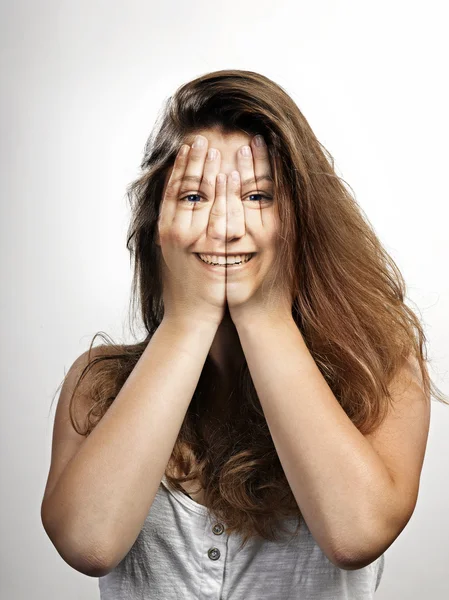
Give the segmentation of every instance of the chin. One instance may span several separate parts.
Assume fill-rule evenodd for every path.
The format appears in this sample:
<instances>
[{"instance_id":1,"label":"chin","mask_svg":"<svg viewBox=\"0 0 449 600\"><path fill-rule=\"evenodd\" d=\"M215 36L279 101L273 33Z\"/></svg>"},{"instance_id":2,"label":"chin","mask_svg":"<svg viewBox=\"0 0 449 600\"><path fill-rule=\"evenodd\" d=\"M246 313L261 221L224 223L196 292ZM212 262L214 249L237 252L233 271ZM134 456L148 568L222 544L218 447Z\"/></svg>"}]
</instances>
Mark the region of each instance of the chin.
<instances>
[{"instance_id":1,"label":"chin","mask_svg":"<svg viewBox=\"0 0 449 600\"><path fill-rule=\"evenodd\" d=\"M245 289L245 287L241 282L233 284L228 281L226 285L226 293L229 303L229 298L231 298L231 305L237 305L242 304L248 301L253 294L252 290Z\"/></svg>"}]
</instances>

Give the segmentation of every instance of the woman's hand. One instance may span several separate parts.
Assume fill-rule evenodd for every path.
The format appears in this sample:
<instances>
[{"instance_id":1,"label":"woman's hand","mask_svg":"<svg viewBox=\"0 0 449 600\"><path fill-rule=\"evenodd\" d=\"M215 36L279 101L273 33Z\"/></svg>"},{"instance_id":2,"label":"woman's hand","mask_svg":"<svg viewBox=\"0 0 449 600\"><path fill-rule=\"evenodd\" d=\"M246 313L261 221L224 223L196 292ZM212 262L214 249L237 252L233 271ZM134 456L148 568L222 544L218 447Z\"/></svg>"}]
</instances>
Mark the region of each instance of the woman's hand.
<instances>
[{"instance_id":1,"label":"woman's hand","mask_svg":"<svg viewBox=\"0 0 449 600\"><path fill-rule=\"evenodd\" d=\"M163 258L162 262L164 319L192 323L205 322L218 327L225 313L225 269L211 270L201 260L197 254L212 246L208 237L213 230L217 239L221 235L224 253L226 230L226 176L223 183L217 180L221 159L219 151L215 149L215 156L208 160L208 139L198 135L190 149L188 145L183 145L179 151L165 189L158 221L159 242ZM195 145L198 138L203 140L203 146ZM191 198L197 196L200 200L192 203ZM186 154L181 153L184 148Z\"/></svg>"},{"instance_id":2,"label":"woman's hand","mask_svg":"<svg viewBox=\"0 0 449 600\"><path fill-rule=\"evenodd\" d=\"M228 204L228 215L227 226L235 230L247 231L258 244L257 252L248 268L243 270L238 278L228 274L226 285L226 297L231 317L235 325L261 320L272 319L291 320L293 298L285 280L277 279L273 267L275 254L279 252L278 237L280 225L274 203L276 198L255 202L246 197L248 191L254 190L254 185L250 182L248 188L242 188L241 182L263 180L265 176L273 177L266 144L257 146L253 137L250 147L251 153L246 156L237 151L237 163L240 180L237 184L237 195L239 199L243 196L243 200L239 200L240 210Z\"/></svg>"}]
</instances>

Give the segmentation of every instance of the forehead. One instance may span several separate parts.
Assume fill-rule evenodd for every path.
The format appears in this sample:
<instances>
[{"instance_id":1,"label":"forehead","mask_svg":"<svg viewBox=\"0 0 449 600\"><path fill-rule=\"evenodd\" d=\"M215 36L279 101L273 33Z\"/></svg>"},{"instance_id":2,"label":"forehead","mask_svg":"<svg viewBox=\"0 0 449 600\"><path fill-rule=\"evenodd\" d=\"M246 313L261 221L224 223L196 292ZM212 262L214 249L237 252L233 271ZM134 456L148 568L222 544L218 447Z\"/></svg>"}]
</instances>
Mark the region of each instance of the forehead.
<instances>
[{"instance_id":1,"label":"forehead","mask_svg":"<svg viewBox=\"0 0 449 600\"><path fill-rule=\"evenodd\" d=\"M224 133L217 129L202 129L186 136L185 135L184 142L191 145L198 134L207 138L208 142L208 148L214 148L219 150L221 155L221 161L222 167L228 165L234 167L237 163L237 152L242 145L249 145L253 136L243 132L237 131L230 133Z\"/></svg>"}]
</instances>

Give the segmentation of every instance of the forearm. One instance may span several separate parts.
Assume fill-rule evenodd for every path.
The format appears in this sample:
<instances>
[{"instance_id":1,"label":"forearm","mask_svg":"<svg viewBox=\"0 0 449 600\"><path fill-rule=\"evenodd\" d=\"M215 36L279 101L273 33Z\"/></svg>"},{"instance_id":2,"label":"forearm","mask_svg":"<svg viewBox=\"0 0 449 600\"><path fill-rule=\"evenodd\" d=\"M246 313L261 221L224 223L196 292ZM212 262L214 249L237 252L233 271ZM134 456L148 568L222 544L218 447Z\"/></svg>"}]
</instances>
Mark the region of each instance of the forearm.
<instances>
[{"instance_id":1,"label":"forearm","mask_svg":"<svg viewBox=\"0 0 449 600\"><path fill-rule=\"evenodd\" d=\"M312 534L328 557L333 561L336 557L366 556L382 539L382 528L389 523L389 512L394 506L393 482L387 469L371 445L353 424L338 402L318 368L293 320L271 322L267 319L263 322L237 325L238 334L259 399L282 466L295 498Z\"/></svg>"},{"instance_id":2,"label":"forearm","mask_svg":"<svg viewBox=\"0 0 449 600\"><path fill-rule=\"evenodd\" d=\"M114 565L123 557L135 541L152 504L215 335L215 328L199 325L187 326L163 321L157 330L114 401L62 474L49 500L52 528L61 545L69 544L70 552L86 553L88 557L96 556L105 563Z\"/></svg>"}]
</instances>

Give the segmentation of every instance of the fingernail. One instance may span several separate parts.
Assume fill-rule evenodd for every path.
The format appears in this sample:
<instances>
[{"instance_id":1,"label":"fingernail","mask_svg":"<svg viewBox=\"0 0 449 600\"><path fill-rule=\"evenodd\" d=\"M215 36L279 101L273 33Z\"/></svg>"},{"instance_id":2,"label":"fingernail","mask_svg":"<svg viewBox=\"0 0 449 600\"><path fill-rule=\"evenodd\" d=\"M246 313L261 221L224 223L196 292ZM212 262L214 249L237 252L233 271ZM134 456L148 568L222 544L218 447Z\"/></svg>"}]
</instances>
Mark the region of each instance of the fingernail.
<instances>
[{"instance_id":1,"label":"fingernail","mask_svg":"<svg viewBox=\"0 0 449 600\"><path fill-rule=\"evenodd\" d=\"M255 145L259 147L266 145L264 139L262 135L259 134L255 136Z\"/></svg>"},{"instance_id":2,"label":"fingernail","mask_svg":"<svg viewBox=\"0 0 449 600\"><path fill-rule=\"evenodd\" d=\"M232 178L234 182L238 182L239 180L239 172L237 171L233 171L231 175Z\"/></svg>"},{"instance_id":3,"label":"fingernail","mask_svg":"<svg viewBox=\"0 0 449 600\"><path fill-rule=\"evenodd\" d=\"M205 138L199 135L197 136L196 136L192 146L194 148L200 148L204 147L206 142Z\"/></svg>"},{"instance_id":4,"label":"fingernail","mask_svg":"<svg viewBox=\"0 0 449 600\"><path fill-rule=\"evenodd\" d=\"M209 149L207 153L207 160L210 161L215 159L217 154L217 151L214 149Z\"/></svg>"}]
</instances>

